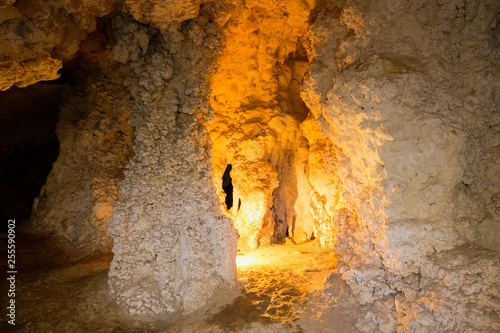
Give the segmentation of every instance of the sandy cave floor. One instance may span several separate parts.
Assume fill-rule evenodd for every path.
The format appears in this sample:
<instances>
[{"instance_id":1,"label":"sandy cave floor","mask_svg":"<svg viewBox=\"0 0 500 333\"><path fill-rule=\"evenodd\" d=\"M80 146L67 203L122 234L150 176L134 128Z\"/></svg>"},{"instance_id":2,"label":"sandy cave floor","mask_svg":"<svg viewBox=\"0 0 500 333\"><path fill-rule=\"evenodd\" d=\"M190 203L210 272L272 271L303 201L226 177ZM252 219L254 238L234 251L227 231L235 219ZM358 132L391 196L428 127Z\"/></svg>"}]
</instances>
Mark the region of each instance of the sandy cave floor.
<instances>
[{"instance_id":1,"label":"sandy cave floor","mask_svg":"<svg viewBox=\"0 0 500 333\"><path fill-rule=\"evenodd\" d=\"M15 328L3 320L0 326L0 332L166 332L357 332L353 327L354 323L361 315L361 309L353 304L337 306L330 294L338 295L343 287L330 283L327 289L322 288L325 277L335 269L335 257L330 253L326 253L313 241L298 245L290 243L261 248L237 257L239 290L223 295L203 309L187 317L159 320L149 322L128 318L111 297L107 281L107 276L112 255L100 255L77 260L61 253L44 239L18 235L16 298L17 314ZM6 293L2 292L2 309L6 303ZM6 285L3 277L1 290L7 290ZM1 245L2 251L6 251L4 240Z\"/></svg>"}]
</instances>

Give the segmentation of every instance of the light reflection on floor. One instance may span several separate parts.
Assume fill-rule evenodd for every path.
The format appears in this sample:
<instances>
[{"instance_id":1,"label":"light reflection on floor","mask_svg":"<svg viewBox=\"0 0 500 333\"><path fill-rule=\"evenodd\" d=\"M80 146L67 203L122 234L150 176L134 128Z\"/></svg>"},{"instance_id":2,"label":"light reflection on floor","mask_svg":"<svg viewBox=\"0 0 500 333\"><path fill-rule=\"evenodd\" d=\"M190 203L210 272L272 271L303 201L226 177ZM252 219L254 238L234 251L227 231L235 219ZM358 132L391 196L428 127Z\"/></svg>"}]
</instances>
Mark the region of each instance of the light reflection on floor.
<instances>
[{"instance_id":1,"label":"light reflection on floor","mask_svg":"<svg viewBox=\"0 0 500 333\"><path fill-rule=\"evenodd\" d=\"M324 279L335 267L335 256L330 252L326 252L316 243L312 241L298 245L289 244L264 247L237 256L238 281L244 285L244 293L231 304L227 305L220 313L212 318L212 323L216 323L223 327L232 327L236 329L241 329L252 322L279 323L289 325L300 317L301 309L305 304L307 296L322 289Z\"/></svg>"}]
</instances>

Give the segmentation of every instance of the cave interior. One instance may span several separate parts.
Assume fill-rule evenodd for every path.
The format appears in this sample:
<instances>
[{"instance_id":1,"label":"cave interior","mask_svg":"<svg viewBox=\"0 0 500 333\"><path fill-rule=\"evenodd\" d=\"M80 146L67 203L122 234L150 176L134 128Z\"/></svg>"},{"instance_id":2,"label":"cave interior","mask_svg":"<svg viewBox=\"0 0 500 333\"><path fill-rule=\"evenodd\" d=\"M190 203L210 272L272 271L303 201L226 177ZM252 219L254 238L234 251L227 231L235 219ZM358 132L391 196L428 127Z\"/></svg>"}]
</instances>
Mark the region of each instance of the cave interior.
<instances>
[{"instance_id":1,"label":"cave interior","mask_svg":"<svg viewBox=\"0 0 500 333\"><path fill-rule=\"evenodd\" d=\"M16 283L2 287L2 305L15 304L0 327L8 332L500 332L500 4L495 0L307 0L79 1L8 0L0 3L0 131L0 176L1 250L16 255Z\"/></svg>"}]
</instances>

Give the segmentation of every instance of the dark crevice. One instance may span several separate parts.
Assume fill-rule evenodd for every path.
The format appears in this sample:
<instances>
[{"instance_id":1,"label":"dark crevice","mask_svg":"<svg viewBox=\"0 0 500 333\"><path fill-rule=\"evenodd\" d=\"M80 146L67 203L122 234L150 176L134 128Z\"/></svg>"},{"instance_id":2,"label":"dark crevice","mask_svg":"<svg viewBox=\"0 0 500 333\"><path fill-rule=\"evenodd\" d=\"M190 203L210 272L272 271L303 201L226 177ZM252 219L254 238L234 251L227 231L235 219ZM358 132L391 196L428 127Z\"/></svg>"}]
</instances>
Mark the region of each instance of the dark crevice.
<instances>
[{"instance_id":1,"label":"dark crevice","mask_svg":"<svg viewBox=\"0 0 500 333\"><path fill-rule=\"evenodd\" d=\"M226 195L225 201L226 207L228 210L232 208L233 204L233 188L232 179L230 175L230 171L232 170L232 165L228 164L223 175L222 180L222 188ZM241 202L240 200L239 204L239 206Z\"/></svg>"},{"instance_id":2,"label":"dark crevice","mask_svg":"<svg viewBox=\"0 0 500 333\"><path fill-rule=\"evenodd\" d=\"M0 112L0 130L1 134L0 147L0 167L3 171L0 177L0 215L3 221L15 218L17 226L30 218L33 203L45 182L59 153L59 142L55 132L61 100L61 90L65 86L42 83L38 83L25 88L13 87L6 91L0 92L0 104L4 106ZM5 232L7 228L6 223L2 223L1 232Z\"/></svg>"}]
</instances>

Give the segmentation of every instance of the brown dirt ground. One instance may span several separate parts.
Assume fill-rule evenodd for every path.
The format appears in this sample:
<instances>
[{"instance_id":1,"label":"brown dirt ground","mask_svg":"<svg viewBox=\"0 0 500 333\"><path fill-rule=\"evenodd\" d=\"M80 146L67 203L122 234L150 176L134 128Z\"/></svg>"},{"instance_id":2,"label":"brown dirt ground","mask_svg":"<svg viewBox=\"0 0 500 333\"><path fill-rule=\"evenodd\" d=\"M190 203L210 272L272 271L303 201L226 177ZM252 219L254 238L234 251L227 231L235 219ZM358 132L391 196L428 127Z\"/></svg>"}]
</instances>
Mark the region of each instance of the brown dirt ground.
<instances>
[{"instance_id":1,"label":"brown dirt ground","mask_svg":"<svg viewBox=\"0 0 500 333\"><path fill-rule=\"evenodd\" d=\"M188 317L159 318L153 321L145 321L140 318L131 318L112 300L107 281L107 276L112 254L95 255L81 259L74 258L51 245L46 239L25 235L17 235L16 326L9 325L5 319L0 323L0 332L50 333L69 332L73 333L96 332L162 332L167 333L190 332L355 332L353 325L359 314L355 307L338 307L331 297L325 296L323 280L335 269L335 257L330 253L325 253L314 241L298 245L289 244L264 247L237 257L239 290L223 293L204 308ZM1 299L2 309L7 305L6 292L2 292ZM3 276L0 290L7 291L6 277ZM4 238L1 244L1 252L6 254L6 246Z\"/></svg>"}]
</instances>

